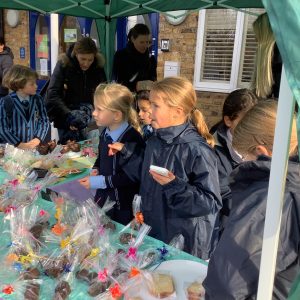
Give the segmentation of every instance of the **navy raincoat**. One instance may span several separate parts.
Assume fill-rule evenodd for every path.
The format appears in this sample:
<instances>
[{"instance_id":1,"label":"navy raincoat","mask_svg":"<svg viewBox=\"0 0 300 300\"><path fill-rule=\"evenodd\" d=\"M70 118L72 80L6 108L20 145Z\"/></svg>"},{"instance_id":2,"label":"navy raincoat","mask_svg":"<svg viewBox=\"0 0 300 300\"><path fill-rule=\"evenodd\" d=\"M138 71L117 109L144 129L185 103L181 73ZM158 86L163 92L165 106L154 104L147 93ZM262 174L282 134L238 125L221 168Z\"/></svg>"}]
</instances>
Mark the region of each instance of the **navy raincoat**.
<instances>
[{"instance_id":1,"label":"navy raincoat","mask_svg":"<svg viewBox=\"0 0 300 300\"><path fill-rule=\"evenodd\" d=\"M222 198L222 202L223 206L220 213L222 228L225 226L227 218L229 215L232 204L231 203L231 193L229 185L229 177L233 169L237 167L242 161L242 159L234 150L232 146L232 136L230 132L228 127L222 121L214 134L216 142L214 149L217 156L218 168L219 177L221 194Z\"/></svg>"},{"instance_id":2,"label":"navy raincoat","mask_svg":"<svg viewBox=\"0 0 300 300\"><path fill-rule=\"evenodd\" d=\"M209 263L207 277L203 283L206 290L206 299L229 300L256 299L258 283L266 205L271 162L269 157L261 157L256 161L251 161L243 163L233 171L232 176L233 180L230 186L232 191L232 209L229 220L218 245ZM280 236L273 294L273 299L287 299L289 290L293 281L299 272L300 226L300 163L290 161L287 176Z\"/></svg>"},{"instance_id":3,"label":"navy raincoat","mask_svg":"<svg viewBox=\"0 0 300 300\"><path fill-rule=\"evenodd\" d=\"M213 150L199 134L194 126L189 123L177 126L158 129L154 135L148 139L146 149L144 154L132 156L124 169L127 174L137 180L141 180L140 194L142 198L142 210L146 223L152 227L150 235L167 243L176 235L182 234L185 240L185 251L206 259L210 256L212 238L214 233L215 221L221 206L216 156ZM163 186L156 182L149 173L150 164L166 168L176 175L175 180ZM130 151L126 144L122 151L125 159L131 155ZM142 164L140 172L138 172L141 160Z\"/></svg>"}]
</instances>

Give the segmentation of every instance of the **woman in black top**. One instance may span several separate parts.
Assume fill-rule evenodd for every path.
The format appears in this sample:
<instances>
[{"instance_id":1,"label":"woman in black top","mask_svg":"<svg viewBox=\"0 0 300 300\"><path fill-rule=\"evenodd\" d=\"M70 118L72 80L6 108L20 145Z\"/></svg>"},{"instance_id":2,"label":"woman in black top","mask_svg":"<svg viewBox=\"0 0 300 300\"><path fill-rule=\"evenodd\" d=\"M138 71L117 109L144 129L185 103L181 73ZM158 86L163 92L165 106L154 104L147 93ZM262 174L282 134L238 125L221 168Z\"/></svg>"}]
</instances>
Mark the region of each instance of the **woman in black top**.
<instances>
[{"instance_id":1,"label":"woman in black top","mask_svg":"<svg viewBox=\"0 0 300 300\"><path fill-rule=\"evenodd\" d=\"M114 57L113 72L113 78L115 81L124 85L134 92L136 91L138 82L147 80L156 81L157 77L156 69L157 65L155 57L149 53L150 40L151 38L149 29L146 25L142 24L137 24L128 32L128 42L127 47L123 49L116 52Z\"/></svg>"},{"instance_id":2,"label":"woman in black top","mask_svg":"<svg viewBox=\"0 0 300 300\"><path fill-rule=\"evenodd\" d=\"M92 118L93 104L93 95L96 88L99 84L106 81L106 76L103 68L104 64L104 58L98 51L95 42L90 38L84 37L69 48L68 52L62 55L58 61L51 77L45 100L47 109L48 116L58 130L60 142L65 143L68 139L75 140L82 140L86 138L84 130L88 125Z\"/></svg>"}]
</instances>

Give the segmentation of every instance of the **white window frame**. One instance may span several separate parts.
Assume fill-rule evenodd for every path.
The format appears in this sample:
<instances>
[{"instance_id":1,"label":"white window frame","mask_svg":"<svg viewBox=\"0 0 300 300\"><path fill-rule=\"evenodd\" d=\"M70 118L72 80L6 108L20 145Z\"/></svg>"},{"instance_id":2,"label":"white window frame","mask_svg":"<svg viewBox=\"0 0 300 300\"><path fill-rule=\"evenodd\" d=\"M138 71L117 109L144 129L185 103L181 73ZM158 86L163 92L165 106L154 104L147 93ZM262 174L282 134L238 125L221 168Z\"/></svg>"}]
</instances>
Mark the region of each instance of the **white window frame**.
<instances>
[{"instance_id":1,"label":"white window frame","mask_svg":"<svg viewBox=\"0 0 300 300\"><path fill-rule=\"evenodd\" d=\"M194 88L200 91L223 92L227 93L230 92L238 87L238 79L240 71L240 58L242 50L242 46L245 14L239 11L237 12L236 29L234 46L232 63L231 68L231 74L230 81L222 83L221 81L217 82L204 81L200 81L201 67L203 56L204 41L205 29L205 22L206 10L199 10L199 17L197 35L197 41L195 58L194 81Z\"/></svg>"}]
</instances>

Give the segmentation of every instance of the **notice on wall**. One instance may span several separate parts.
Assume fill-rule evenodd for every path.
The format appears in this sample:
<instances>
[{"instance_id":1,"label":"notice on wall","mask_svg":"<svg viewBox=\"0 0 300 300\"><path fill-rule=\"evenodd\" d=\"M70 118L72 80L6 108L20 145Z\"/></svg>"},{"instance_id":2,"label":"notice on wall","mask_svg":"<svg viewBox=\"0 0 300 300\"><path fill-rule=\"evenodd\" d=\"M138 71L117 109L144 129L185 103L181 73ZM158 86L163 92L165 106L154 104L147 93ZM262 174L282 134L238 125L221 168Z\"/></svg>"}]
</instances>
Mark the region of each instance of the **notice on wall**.
<instances>
[{"instance_id":1,"label":"notice on wall","mask_svg":"<svg viewBox=\"0 0 300 300\"><path fill-rule=\"evenodd\" d=\"M48 60L46 59L40 59L40 75L45 76L49 75L48 74Z\"/></svg>"},{"instance_id":2,"label":"notice on wall","mask_svg":"<svg viewBox=\"0 0 300 300\"><path fill-rule=\"evenodd\" d=\"M45 34L41 34L43 35L37 35L36 39L37 47L37 57L39 58L43 58L48 59L48 36Z\"/></svg>"},{"instance_id":3,"label":"notice on wall","mask_svg":"<svg viewBox=\"0 0 300 300\"><path fill-rule=\"evenodd\" d=\"M77 42L77 29L64 29L64 42L66 43L70 43Z\"/></svg>"}]
</instances>

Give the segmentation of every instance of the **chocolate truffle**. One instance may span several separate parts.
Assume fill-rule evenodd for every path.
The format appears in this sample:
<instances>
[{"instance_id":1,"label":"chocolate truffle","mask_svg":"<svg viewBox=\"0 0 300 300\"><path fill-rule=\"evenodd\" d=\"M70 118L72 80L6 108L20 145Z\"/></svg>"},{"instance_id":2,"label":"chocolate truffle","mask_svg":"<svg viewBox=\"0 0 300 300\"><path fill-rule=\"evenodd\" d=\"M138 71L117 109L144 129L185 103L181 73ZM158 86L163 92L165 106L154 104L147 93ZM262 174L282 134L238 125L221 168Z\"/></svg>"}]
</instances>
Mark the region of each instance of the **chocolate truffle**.
<instances>
[{"instance_id":1,"label":"chocolate truffle","mask_svg":"<svg viewBox=\"0 0 300 300\"><path fill-rule=\"evenodd\" d=\"M62 148L60 152L62 154L64 154L70 151L70 147L68 145L64 145L63 147L62 145Z\"/></svg>"},{"instance_id":2,"label":"chocolate truffle","mask_svg":"<svg viewBox=\"0 0 300 300\"><path fill-rule=\"evenodd\" d=\"M119 238L120 242L123 244L129 244L130 241L135 238L135 235L134 235L130 233L122 233Z\"/></svg>"},{"instance_id":3,"label":"chocolate truffle","mask_svg":"<svg viewBox=\"0 0 300 300\"><path fill-rule=\"evenodd\" d=\"M63 273L64 269L64 266L68 263L66 259L62 258L56 258L55 260L49 259L49 260L45 262L44 267L45 274L50 277L56 278Z\"/></svg>"},{"instance_id":4,"label":"chocolate truffle","mask_svg":"<svg viewBox=\"0 0 300 300\"><path fill-rule=\"evenodd\" d=\"M39 298L40 286L39 284L31 283L32 284L28 284L26 287L24 295L24 300L38 300Z\"/></svg>"},{"instance_id":5,"label":"chocolate truffle","mask_svg":"<svg viewBox=\"0 0 300 300\"><path fill-rule=\"evenodd\" d=\"M0 158L3 158L5 153L5 148L4 147L0 147Z\"/></svg>"},{"instance_id":6,"label":"chocolate truffle","mask_svg":"<svg viewBox=\"0 0 300 300\"><path fill-rule=\"evenodd\" d=\"M79 152L80 150L80 145L77 143L73 143L69 145L71 151L75 152Z\"/></svg>"},{"instance_id":7,"label":"chocolate truffle","mask_svg":"<svg viewBox=\"0 0 300 300\"><path fill-rule=\"evenodd\" d=\"M91 283L96 279L98 278L98 273L94 272L90 272L88 276L90 283Z\"/></svg>"},{"instance_id":8,"label":"chocolate truffle","mask_svg":"<svg viewBox=\"0 0 300 300\"><path fill-rule=\"evenodd\" d=\"M116 229L116 225L112 222L110 221L106 223L106 225L105 223L103 227L106 229L111 229L109 230L115 231Z\"/></svg>"},{"instance_id":9,"label":"chocolate truffle","mask_svg":"<svg viewBox=\"0 0 300 300\"><path fill-rule=\"evenodd\" d=\"M71 289L69 283L65 281L60 281L62 282L59 282L55 289L55 291L54 300L63 300L67 299L67 298L71 292Z\"/></svg>"},{"instance_id":10,"label":"chocolate truffle","mask_svg":"<svg viewBox=\"0 0 300 300\"><path fill-rule=\"evenodd\" d=\"M39 154L44 155L48 154L49 150L49 145L46 143L41 143L41 144L36 147L38 148L36 148L39 153Z\"/></svg>"},{"instance_id":11,"label":"chocolate truffle","mask_svg":"<svg viewBox=\"0 0 300 300\"><path fill-rule=\"evenodd\" d=\"M89 271L87 269L83 269L81 270L76 273L76 277L78 280L82 280L88 283L90 283L89 275Z\"/></svg>"},{"instance_id":12,"label":"chocolate truffle","mask_svg":"<svg viewBox=\"0 0 300 300\"><path fill-rule=\"evenodd\" d=\"M25 272L21 275L23 280L29 280L38 279L40 275L40 273L38 269L36 268L27 268Z\"/></svg>"},{"instance_id":13,"label":"chocolate truffle","mask_svg":"<svg viewBox=\"0 0 300 300\"><path fill-rule=\"evenodd\" d=\"M51 140L53 141L48 142L49 150L51 152L55 149L56 145L57 145L56 140Z\"/></svg>"},{"instance_id":14,"label":"chocolate truffle","mask_svg":"<svg viewBox=\"0 0 300 300\"><path fill-rule=\"evenodd\" d=\"M42 224L36 223L38 224L36 224L30 228L30 232L33 236L35 239L39 239L42 233L44 228Z\"/></svg>"},{"instance_id":15,"label":"chocolate truffle","mask_svg":"<svg viewBox=\"0 0 300 300\"><path fill-rule=\"evenodd\" d=\"M108 284L104 283L96 281L97 282L94 282L89 286L88 293L90 296L94 297L104 292L105 292L107 285Z\"/></svg>"}]
</instances>

